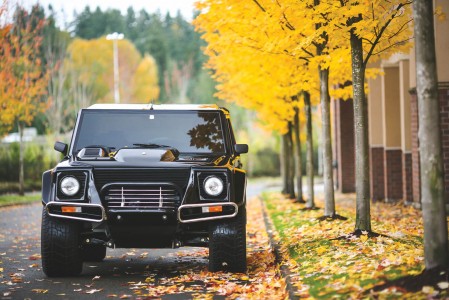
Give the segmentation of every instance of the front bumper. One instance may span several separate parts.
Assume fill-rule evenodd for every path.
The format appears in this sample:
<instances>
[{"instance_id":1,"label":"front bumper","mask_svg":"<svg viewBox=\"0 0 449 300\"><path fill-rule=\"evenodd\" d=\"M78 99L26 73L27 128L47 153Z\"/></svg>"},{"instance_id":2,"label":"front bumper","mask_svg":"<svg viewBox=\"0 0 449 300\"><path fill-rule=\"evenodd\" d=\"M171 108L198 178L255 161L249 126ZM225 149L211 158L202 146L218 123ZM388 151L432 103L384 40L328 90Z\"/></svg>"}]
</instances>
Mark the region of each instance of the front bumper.
<instances>
[{"instance_id":1,"label":"front bumper","mask_svg":"<svg viewBox=\"0 0 449 300\"><path fill-rule=\"evenodd\" d=\"M183 192L181 186L181 180L176 184L169 182L169 177L165 178L167 182L137 182L115 181L125 179L121 177L111 178L99 172L95 178L93 170L85 170L88 177L85 195L89 202L73 201L68 200L62 201L51 201L45 204L48 214L53 217L98 223L108 220L113 223L120 218L130 220L134 216L138 218L143 217L149 223L159 220L164 224L168 219L175 223L185 223L204 222L235 217L238 212L240 203L229 202L231 192L229 179L226 180L226 187L224 196L217 199L202 199L199 187L200 175L207 171L214 174L224 174L224 171L191 169L186 188ZM134 176L133 180L138 178L142 174L146 176L151 173L128 169L126 174ZM51 193L55 195L56 186L54 184Z\"/></svg>"},{"instance_id":2,"label":"front bumper","mask_svg":"<svg viewBox=\"0 0 449 300\"><path fill-rule=\"evenodd\" d=\"M104 207L98 204L85 203L63 202L56 202L52 201L54 202L50 202L45 206L49 216L68 219L93 222L98 223L102 222L107 219Z\"/></svg>"},{"instance_id":3,"label":"front bumper","mask_svg":"<svg viewBox=\"0 0 449 300\"><path fill-rule=\"evenodd\" d=\"M221 219L232 218L236 216L238 212L238 204L226 202L227 203L219 202L217 203L189 204L181 205L177 210L176 219L181 223L189 223L209 221ZM50 216L60 218L99 223L100 223L108 219L105 209L102 205L86 203L62 202L49 202L46 206L47 211ZM166 215L170 215L170 212L157 211L153 210L132 210L127 211L118 211L113 213L119 215L125 214L130 215L138 215L143 214L154 215L161 215L164 220Z\"/></svg>"},{"instance_id":4,"label":"front bumper","mask_svg":"<svg viewBox=\"0 0 449 300\"><path fill-rule=\"evenodd\" d=\"M178 209L177 218L179 222L184 223L189 223L206 221L210 221L219 219L232 218L236 216L238 212L238 208L237 204L230 202L220 202L218 203L187 204L181 205Z\"/></svg>"}]
</instances>

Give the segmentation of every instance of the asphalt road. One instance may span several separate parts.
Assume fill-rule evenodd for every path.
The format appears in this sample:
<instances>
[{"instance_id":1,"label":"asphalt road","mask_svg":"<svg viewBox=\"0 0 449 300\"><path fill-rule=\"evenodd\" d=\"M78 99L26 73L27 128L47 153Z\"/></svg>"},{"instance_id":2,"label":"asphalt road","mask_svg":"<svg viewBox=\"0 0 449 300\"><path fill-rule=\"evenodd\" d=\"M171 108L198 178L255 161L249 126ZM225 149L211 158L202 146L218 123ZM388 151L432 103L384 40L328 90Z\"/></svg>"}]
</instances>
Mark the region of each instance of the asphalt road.
<instances>
[{"instance_id":1,"label":"asphalt road","mask_svg":"<svg viewBox=\"0 0 449 300\"><path fill-rule=\"evenodd\" d=\"M135 290L140 288L139 282L148 283L149 279L155 286L163 284L167 287L171 284L179 284L170 279L177 279L185 275L188 270L195 270L199 272L207 270L208 261L202 248L158 249L108 249L107 256L104 262L98 263L85 263L82 274L78 277L58 278L47 278L41 269L40 245L41 212L43 207L39 202L35 204L0 208L0 299L104 299L108 297L117 299L121 298L136 298ZM249 199L266 189L264 181L248 185L247 194ZM192 298L192 292L187 293L162 295L161 299L187 299ZM186 283L197 287L199 293L207 293L207 282L190 282ZM214 299L224 298L221 296L214 296ZM271 185L271 189L276 189L275 185Z\"/></svg>"}]
</instances>

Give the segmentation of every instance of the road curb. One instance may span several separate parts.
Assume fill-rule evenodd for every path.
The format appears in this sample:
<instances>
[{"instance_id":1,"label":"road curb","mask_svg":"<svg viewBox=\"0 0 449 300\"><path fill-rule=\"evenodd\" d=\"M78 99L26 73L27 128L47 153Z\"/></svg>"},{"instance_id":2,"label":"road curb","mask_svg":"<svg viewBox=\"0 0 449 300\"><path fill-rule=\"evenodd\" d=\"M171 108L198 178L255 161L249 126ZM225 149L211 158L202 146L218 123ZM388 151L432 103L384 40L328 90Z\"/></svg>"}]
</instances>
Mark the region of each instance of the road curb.
<instances>
[{"instance_id":1,"label":"road curb","mask_svg":"<svg viewBox=\"0 0 449 300\"><path fill-rule=\"evenodd\" d=\"M296 287L293 284L291 278L292 273L287 265L283 264L281 248L280 244L275 240L273 232L275 232L275 228L272 225L271 221L266 210L265 204L262 199L258 197L259 201L261 202L264 222L266 227L270 242L273 248L275 259L276 264L280 266L280 272L286 283L289 299L296 300L301 298L298 295Z\"/></svg>"}]
</instances>

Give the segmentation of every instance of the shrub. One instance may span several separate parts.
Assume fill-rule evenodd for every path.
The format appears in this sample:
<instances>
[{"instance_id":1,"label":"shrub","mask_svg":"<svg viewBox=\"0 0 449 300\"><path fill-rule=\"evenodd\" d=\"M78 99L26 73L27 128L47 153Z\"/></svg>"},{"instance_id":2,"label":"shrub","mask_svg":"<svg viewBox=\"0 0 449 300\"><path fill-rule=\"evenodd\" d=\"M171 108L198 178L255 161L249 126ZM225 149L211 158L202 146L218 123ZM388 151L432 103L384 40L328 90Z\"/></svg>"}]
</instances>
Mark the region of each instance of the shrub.
<instances>
[{"instance_id":1,"label":"shrub","mask_svg":"<svg viewBox=\"0 0 449 300\"><path fill-rule=\"evenodd\" d=\"M25 188L27 190L39 190L41 185L41 176L44 171L51 168L56 164L57 160L53 154L53 149L45 145L41 145L33 143L25 143L24 156L24 166ZM18 192L19 170L19 143L13 143L8 145L4 144L0 146L0 193L11 192Z\"/></svg>"}]
</instances>

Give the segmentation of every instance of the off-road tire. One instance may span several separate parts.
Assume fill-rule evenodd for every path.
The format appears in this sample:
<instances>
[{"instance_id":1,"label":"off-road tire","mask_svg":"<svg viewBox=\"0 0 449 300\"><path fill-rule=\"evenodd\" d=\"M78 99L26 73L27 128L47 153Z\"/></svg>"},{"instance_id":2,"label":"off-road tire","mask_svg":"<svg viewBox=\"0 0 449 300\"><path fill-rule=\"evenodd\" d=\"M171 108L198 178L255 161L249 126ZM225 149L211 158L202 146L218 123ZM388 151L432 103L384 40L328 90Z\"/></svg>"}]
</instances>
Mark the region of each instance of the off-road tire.
<instances>
[{"instance_id":1,"label":"off-road tire","mask_svg":"<svg viewBox=\"0 0 449 300\"><path fill-rule=\"evenodd\" d=\"M235 218L231 219L223 219L210 224L209 229L209 271L214 272L221 271L225 271L241 273L245 273L247 269L246 250L246 206L239 207L239 212Z\"/></svg>"},{"instance_id":2,"label":"off-road tire","mask_svg":"<svg viewBox=\"0 0 449 300\"><path fill-rule=\"evenodd\" d=\"M92 244L94 245L84 245L82 249L82 255L83 261L88 262L99 262L103 261L106 256L106 246Z\"/></svg>"},{"instance_id":3,"label":"off-road tire","mask_svg":"<svg viewBox=\"0 0 449 300\"><path fill-rule=\"evenodd\" d=\"M82 264L83 264L80 245L80 228L79 224L73 221L54 218L49 216L44 207L42 214L41 239L41 246L42 264L43 272L49 277L58 277L79 275L82 271Z\"/></svg>"}]
</instances>

